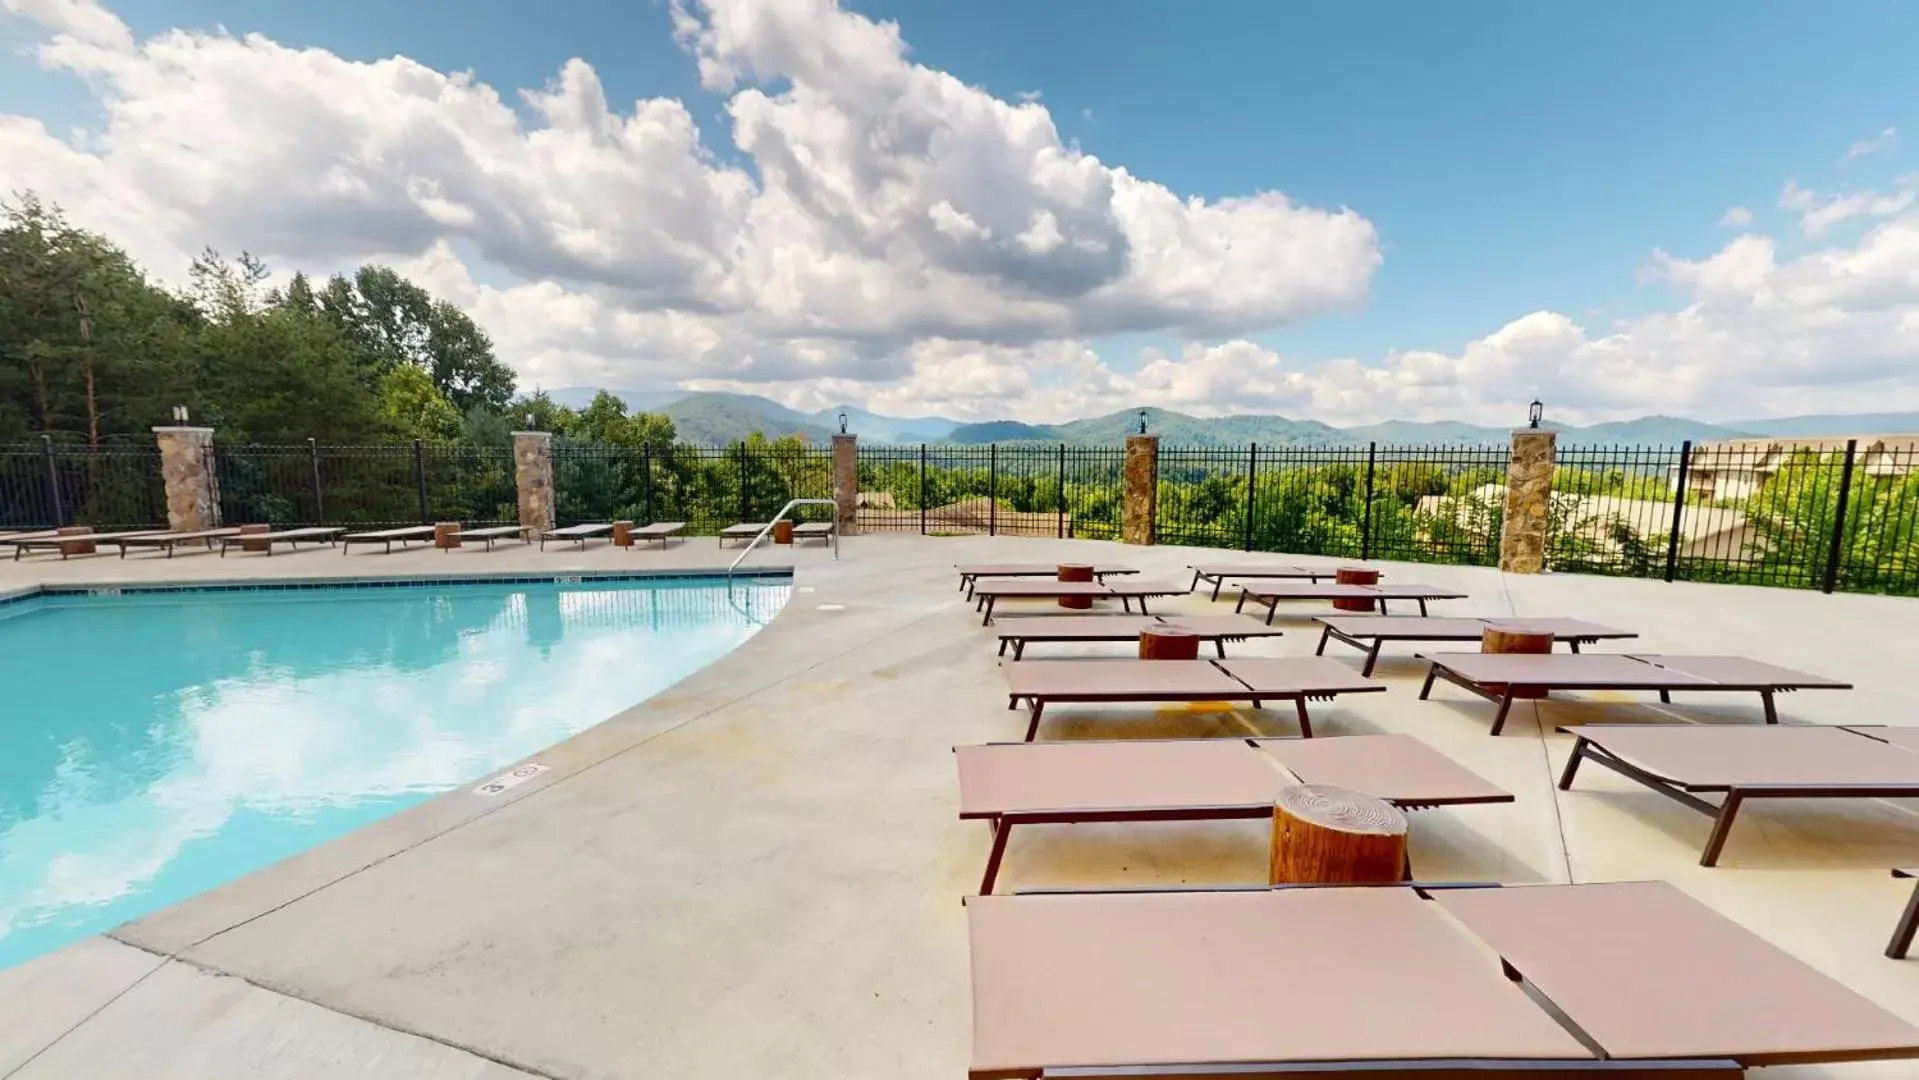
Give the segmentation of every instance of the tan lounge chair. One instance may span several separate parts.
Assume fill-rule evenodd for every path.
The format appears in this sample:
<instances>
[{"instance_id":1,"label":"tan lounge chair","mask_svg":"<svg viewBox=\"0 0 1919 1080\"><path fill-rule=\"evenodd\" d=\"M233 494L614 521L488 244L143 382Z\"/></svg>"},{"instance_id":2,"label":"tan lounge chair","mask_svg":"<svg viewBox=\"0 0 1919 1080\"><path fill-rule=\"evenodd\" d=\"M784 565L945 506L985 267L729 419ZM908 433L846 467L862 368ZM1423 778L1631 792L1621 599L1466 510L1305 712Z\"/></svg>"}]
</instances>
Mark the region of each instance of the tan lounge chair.
<instances>
[{"instance_id":1,"label":"tan lounge chair","mask_svg":"<svg viewBox=\"0 0 1919 1080\"><path fill-rule=\"evenodd\" d=\"M971 1080L1050 1077L1343 1077L1352 1080L1485 1080L1507 1076L1532 1080L1734 1080L1750 1067L1919 1057L1918 1029L1663 882L1444 888L1402 886L1153 892L1064 892L975 897L966 901L972 972Z\"/></svg>"},{"instance_id":2,"label":"tan lounge chair","mask_svg":"<svg viewBox=\"0 0 1919 1080\"><path fill-rule=\"evenodd\" d=\"M139 547L150 548L164 548L168 558L172 557L177 546L184 543L202 542L208 550L212 550L220 537L241 535L239 527L223 527L211 529L176 532L159 532L99 539L119 546L119 557L124 558L129 548Z\"/></svg>"},{"instance_id":3,"label":"tan lounge chair","mask_svg":"<svg viewBox=\"0 0 1919 1080\"><path fill-rule=\"evenodd\" d=\"M523 542L530 541L531 535L535 530L532 526L514 525L503 525L469 529L461 528L455 536L461 544L476 541L483 543L485 550L490 552L495 541L503 539L517 539ZM449 546L443 550L450 552L453 548Z\"/></svg>"},{"instance_id":4,"label":"tan lounge chair","mask_svg":"<svg viewBox=\"0 0 1919 1080\"><path fill-rule=\"evenodd\" d=\"M577 542L579 549L584 550L588 539L610 534L614 526L612 522L580 523L566 527L543 531L540 538L540 550L544 550L545 544L549 541L570 541Z\"/></svg>"},{"instance_id":5,"label":"tan lounge chair","mask_svg":"<svg viewBox=\"0 0 1919 1080\"><path fill-rule=\"evenodd\" d=\"M1470 618L1437 618L1398 616L1360 615L1318 617L1313 620L1324 627L1315 655L1323 655L1329 640L1337 640L1367 652L1362 674L1371 675L1382 647L1389 642L1419 641L1424 642L1479 641L1485 629L1491 625L1552 634L1556 641L1567 643L1574 654L1580 652L1581 645L1606 640L1637 638L1638 634L1572 619L1554 618L1506 619Z\"/></svg>"},{"instance_id":6,"label":"tan lounge chair","mask_svg":"<svg viewBox=\"0 0 1919 1080\"><path fill-rule=\"evenodd\" d=\"M1126 611L1131 611L1134 603L1138 603L1140 614L1146 614L1146 600L1151 597L1185 595L1191 590L1173 583L1132 581L1108 582L1065 582L1029 579L980 579L975 581L972 595L977 610L983 611L982 625L992 625L997 601L1004 599L1057 599L1063 597L1084 597L1095 600L1118 599Z\"/></svg>"},{"instance_id":7,"label":"tan lounge chair","mask_svg":"<svg viewBox=\"0 0 1919 1080\"><path fill-rule=\"evenodd\" d=\"M1361 677L1344 665L1323 658L1299 657L1191 661L1114 659L1016 661L1004 664L1011 710L1025 701L1031 713L1024 741L1033 742L1046 705L1056 703L1250 702L1255 709L1267 700L1292 700L1303 737L1312 735L1306 700L1330 700L1340 693L1384 692L1386 685Z\"/></svg>"},{"instance_id":8,"label":"tan lounge chair","mask_svg":"<svg viewBox=\"0 0 1919 1080\"><path fill-rule=\"evenodd\" d=\"M1628 725L1574 725L1558 729L1577 738L1558 785L1569 791L1582 761L1592 761L1714 819L1700 865L1715 866L1740 807L1753 799L1895 798L1919 795L1919 728L1771 726ZM1719 794L1721 801L1716 806L1700 794Z\"/></svg>"},{"instance_id":9,"label":"tan lounge chair","mask_svg":"<svg viewBox=\"0 0 1919 1080\"><path fill-rule=\"evenodd\" d=\"M1005 743L956 747L962 819L988 820L993 829L993 841L979 891L990 895L1000 869L1010 832L1014 825L1245 819L1269 818L1281 789L1296 783L1329 784L1365 792L1406 809L1513 801L1513 796L1481 779L1411 736L1392 734L1299 739L1096 740L1046 743Z\"/></svg>"},{"instance_id":10,"label":"tan lounge chair","mask_svg":"<svg viewBox=\"0 0 1919 1080\"><path fill-rule=\"evenodd\" d=\"M728 541L747 542L753 541L762 531L768 529L768 522L742 522L721 529L717 537L719 546L724 546Z\"/></svg>"},{"instance_id":11,"label":"tan lounge chair","mask_svg":"<svg viewBox=\"0 0 1919 1080\"><path fill-rule=\"evenodd\" d=\"M97 544L104 543L111 544L125 539L149 536L165 531L158 528L114 533L73 532L23 536L0 540L0 542L14 547L13 558L16 562L25 554L34 550L58 550L63 561L75 554L93 554Z\"/></svg>"},{"instance_id":12,"label":"tan lounge chair","mask_svg":"<svg viewBox=\"0 0 1919 1080\"><path fill-rule=\"evenodd\" d=\"M430 541L434 538L436 525L420 525L372 531L346 533L339 538L343 555L347 554L350 547L356 544L384 544L384 553L390 553L393 544L399 542L404 549L412 540Z\"/></svg>"},{"instance_id":13,"label":"tan lounge chair","mask_svg":"<svg viewBox=\"0 0 1919 1080\"><path fill-rule=\"evenodd\" d=\"M247 545L257 543L265 545L260 549L265 555L270 556L276 543L286 543L296 551L300 542L326 543L330 547L346 529L342 527L303 527L299 528L254 533L238 532L234 534L216 537L222 558L234 545Z\"/></svg>"},{"instance_id":14,"label":"tan lounge chair","mask_svg":"<svg viewBox=\"0 0 1919 1080\"><path fill-rule=\"evenodd\" d=\"M1323 566L1317 567L1290 565L1248 563L1244 564L1200 564L1189 567L1195 572L1191 589L1196 591L1202 581L1210 582L1213 587L1210 599L1217 600L1222 587L1228 579L1265 580L1303 580L1314 583L1335 577L1338 568Z\"/></svg>"},{"instance_id":15,"label":"tan lounge chair","mask_svg":"<svg viewBox=\"0 0 1919 1080\"><path fill-rule=\"evenodd\" d=\"M630 536L635 545L644 542L658 542L663 550L667 545L668 541L682 532L686 527L686 522L658 522L635 528L631 531Z\"/></svg>"},{"instance_id":16,"label":"tan lounge chair","mask_svg":"<svg viewBox=\"0 0 1919 1080\"><path fill-rule=\"evenodd\" d=\"M1370 585L1349 585L1330 583L1243 586L1235 611L1243 612L1248 601L1265 606L1267 622L1272 622L1278 603L1285 601L1330 601L1339 600L1370 601L1380 615L1388 615L1387 602L1393 600L1417 600L1421 617L1428 615L1428 601L1444 599L1465 599L1467 594L1420 584Z\"/></svg>"},{"instance_id":17,"label":"tan lounge chair","mask_svg":"<svg viewBox=\"0 0 1919 1080\"><path fill-rule=\"evenodd\" d=\"M960 564L955 567L959 574L959 587L968 599L972 599L974 582L982 578L1002 579L1043 577L1055 578L1059 564L1025 563L1003 564ZM1137 574L1137 569L1128 566L1100 564L1093 567L1093 577L1096 582L1105 582L1108 577Z\"/></svg>"},{"instance_id":18,"label":"tan lounge chair","mask_svg":"<svg viewBox=\"0 0 1919 1080\"><path fill-rule=\"evenodd\" d=\"M1890 959L1904 959L1907 955L1916 930L1919 930L1919 885L1915 885L1884 954ZM1919 869L1893 869L1892 877L1908 879L1919 878Z\"/></svg>"},{"instance_id":19,"label":"tan lounge chair","mask_svg":"<svg viewBox=\"0 0 1919 1080\"><path fill-rule=\"evenodd\" d=\"M1740 657L1597 654L1541 655L1457 653L1419 654L1418 658L1432 662L1419 698L1429 698L1435 679L1443 679L1499 705L1490 733L1500 735L1515 697L1567 690L1656 690L1662 702L1670 703L1672 691L1756 692L1761 696L1766 724L1777 724L1775 694L1802 689L1852 689L1850 684Z\"/></svg>"},{"instance_id":20,"label":"tan lounge chair","mask_svg":"<svg viewBox=\"0 0 1919 1080\"><path fill-rule=\"evenodd\" d=\"M1212 642L1219 657L1225 658L1225 644L1260 637L1280 637L1284 631L1266 625L1251 617L1238 615L1200 616L1107 616L1091 617L1079 616L1040 616L1001 621L998 625L999 655L1004 656L1010 646L1014 660L1023 659L1026 645L1037 643L1136 642L1142 631L1157 627L1177 626L1191 631L1200 638Z\"/></svg>"},{"instance_id":21,"label":"tan lounge chair","mask_svg":"<svg viewBox=\"0 0 1919 1080\"><path fill-rule=\"evenodd\" d=\"M835 522L809 522L797 523L793 528L792 540L796 544L809 540L816 540L826 543L832 540L836 530Z\"/></svg>"}]
</instances>

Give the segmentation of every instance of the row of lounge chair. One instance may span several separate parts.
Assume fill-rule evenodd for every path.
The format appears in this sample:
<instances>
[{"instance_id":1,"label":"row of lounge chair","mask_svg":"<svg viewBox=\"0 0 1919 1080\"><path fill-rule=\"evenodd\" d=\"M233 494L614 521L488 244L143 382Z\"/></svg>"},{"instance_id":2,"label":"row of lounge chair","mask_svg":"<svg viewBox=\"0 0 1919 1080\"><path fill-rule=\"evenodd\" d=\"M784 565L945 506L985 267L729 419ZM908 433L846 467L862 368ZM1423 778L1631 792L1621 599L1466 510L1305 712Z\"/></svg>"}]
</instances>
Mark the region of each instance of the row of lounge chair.
<instances>
[{"instance_id":1,"label":"row of lounge chair","mask_svg":"<svg viewBox=\"0 0 1919 1080\"><path fill-rule=\"evenodd\" d=\"M1267 819L1282 787L1300 782L1346 786L1408 810L1512 802L1515 798L1410 735L1311 735L1305 701L1386 688L1370 678L1387 643L1476 641L1492 620L1425 617L1423 601L1460 595L1421 587L1324 586L1302 567L1197 566L1191 587L1246 577L1235 615L1145 615L1144 599L1171 594L1150 582L1114 587L1132 568L1102 565L1094 583L1041 582L1053 566L961 566L961 588L991 624L996 599L1118 599L1129 613L1009 617L996 625L1010 707L1030 706L1025 742L956 747L961 819L988 821L993 837L977 896L967 897L974 1014L972 1078L1155 1076L1537 1077L1730 1078L1760 1066L1919 1058L1919 1030L1663 882L1526 886L1414 884L1392 886L1043 890L993 895L1014 825ZM1742 691L1761 695L1765 726L1580 725L1559 787L1570 788L1583 761L1596 763L1715 818L1701 863L1714 866L1741 804L1751 799L1919 796L1919 729L1780 726L1773 696L1796 689L1845 689L1847 684L1739 657L1581 653L1581 647L1637 634L1574 619L1495 620L1551 634L1570 654L1416 653L1428 666L1422 700L1440 678L1500 704L1491 732L1500 733L1513 700L1555 690ZM1294 700L1300 737L1034 741L1048 703ZM1322 616L1315 657L1226 659L1225 642L1281 635L1270 623L1281 600L1372 600L1379 614ZM1023 659L1029 643L1131 641L1143 630L1175 625L1215 644L1215 660ZM1885 952L1901 957L1919 930L1918 886ZM1333 640L1365 653L1359 672L1323 655ZM1385 616L1385 600L1421 600L1421 618ZM1248 601L1267 607L1265 621L1241 613Z\"/></svg>"},{"instance_id":2,"label":"row of lounge chair","mask_svg":"<svg viewBox=\"0 0 1919 1080\"><path fill-rule=\"evenodd\" d=\"M64 559L75 553L92 553L98 546L115 547L122 558L133 549L164 550L169 558L179 546L201 544L224 555L234 546L271 554L280 543L297 550L301 543L336 545L346 554L355 546L379 546L387 554L397 545L403 550L415 543L433 543L439 526L417 525L350 533L345 527L306 527L249 531L238 527L183 531L153 529L108 533L45 530L0 534L0 546L12 547L14 561L34 551L58 551ZM538 536L541 550L550 542L573 542L583 549L589 539L608 537L617 529L614 522L591 522L545 531ZM481 542L489 552L497 540L512 539L530 541L535 530L529 526L505 525L461 529L458 534L461 544ZM663 547L685 530L685 522L659 522L629 529L633 543L658 543ZM794 527L794 540L832 540L833 523L802 523ZM751 539L766 528L765 523L744 523L721 530L720 541Z\"/></svg>"}]
</instances>

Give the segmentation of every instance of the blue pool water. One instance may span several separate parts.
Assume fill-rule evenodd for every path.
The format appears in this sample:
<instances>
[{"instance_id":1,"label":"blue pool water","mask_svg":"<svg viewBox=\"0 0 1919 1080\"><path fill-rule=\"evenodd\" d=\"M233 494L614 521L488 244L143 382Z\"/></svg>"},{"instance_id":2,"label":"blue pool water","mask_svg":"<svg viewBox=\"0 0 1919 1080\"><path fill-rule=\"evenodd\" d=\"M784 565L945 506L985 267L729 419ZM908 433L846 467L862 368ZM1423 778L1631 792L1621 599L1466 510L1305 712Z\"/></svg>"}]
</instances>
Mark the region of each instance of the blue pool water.
<instances>
[{"instance_id":1,"label":"blue pool water","mask_svg":"<svg viewBox=\"0 0 1919 1080\"><path fill-rule=\"evenodd\" d=\"M143 593L112 597L66 594L0 605L0 969L151 912L492 772L635 704L738 646L779 610L791 588L786 578L762 578L727 587L698 579Z\"/></svg>"}]
</instances>

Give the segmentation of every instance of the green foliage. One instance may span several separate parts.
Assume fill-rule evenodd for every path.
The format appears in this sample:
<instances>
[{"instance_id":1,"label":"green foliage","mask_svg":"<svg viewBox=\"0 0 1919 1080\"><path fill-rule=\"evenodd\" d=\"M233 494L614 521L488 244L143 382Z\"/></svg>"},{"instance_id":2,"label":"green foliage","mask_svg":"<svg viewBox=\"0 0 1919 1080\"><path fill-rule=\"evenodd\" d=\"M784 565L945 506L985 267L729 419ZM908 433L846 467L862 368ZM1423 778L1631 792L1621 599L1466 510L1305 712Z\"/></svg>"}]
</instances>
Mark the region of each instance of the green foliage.
<instances>
[{"instance_id":1,"label":"green foliage","mask_svg":"<svg viewBox=\"0 0 1919 1080\"><path fill-rule=\"evenodd\" d=\"M222 441L361 443L407 437L461 438L463 413L499 411L512 396L512 373L494 357L488 337L462 313L386 268L370 266L320 286L296 273L283 290L266 290L267 268L247 253L230 260L210 250L193 262L187 287L177 295L150 283L135 264L103 237L74 227L54 208L28 195L0 206L0 443L42 433L99 444L119 439L149 440L148 428L168 420L175 405L189 406L193 420L220 427ZM451 425L445 415L390 417L382 394L383 379L403 366L419 371L454 410Z\"/></svg>"},{"instance_id":2,"label":"green foliage","mask_svg":"<svg viewBox=\"0 0 1919 1080\"><path fill-rule=\"evenodd\" d=\"M423 370L404 364L388 372L380 381L380 411L382 419L402 437L428 441L455 441L462 435L463 419L459 411Z\"/></svg>"}]
</instances>

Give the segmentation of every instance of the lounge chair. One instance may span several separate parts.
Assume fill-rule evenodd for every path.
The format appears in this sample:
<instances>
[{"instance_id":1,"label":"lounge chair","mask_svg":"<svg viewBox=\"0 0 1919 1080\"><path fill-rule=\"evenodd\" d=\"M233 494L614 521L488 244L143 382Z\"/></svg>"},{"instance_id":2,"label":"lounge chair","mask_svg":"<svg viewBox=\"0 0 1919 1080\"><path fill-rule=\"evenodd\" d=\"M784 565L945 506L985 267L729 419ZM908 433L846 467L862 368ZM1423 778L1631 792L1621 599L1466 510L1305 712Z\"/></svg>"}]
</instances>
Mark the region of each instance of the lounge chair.
<instances>
[{"instance_id":1,"label":"lounge chair","mask_svg":"<svg viewBox=\"0 0 1919 1080\"><path fill-rule=\"evenodd\" d=\"M384 553L389 553L394 542L402 543L403 550L410 542L417 540L431 541L434 537L436 529L435 525L418 525L373 531L346 533L339 538L343 556L353 544L384 544Z\"/></svg>"},{"instance_id":2,"label":"lounge chair","mask_svg":"<svg viewBox=\"0 0 1919 1080\"><path fill-rule=\"evenodd\" d=\"M1260 637L1279 637L1284 631L1266 625L1249 616L1235 615L1203 616L1122 616L1099 617L1077 616L1030 617L1001 621L998 625L999 655L1004 656L1010 646L1014 660L1024 659L1025 646L1035 643L1078 643L1120 641L1136 641L1143 630L1156 627L1178 626L1189 630L1202 639L1213 643L1219 657L1225 658L1225 644Z\"/></svg>"},{"instance_id":3,"label":"lounge chair","mask_svg":"<svg viewBox=\"0 0 1919 1080\"><path fill-rule=\"evenodd\" d=\"M37 539L57 535L55 530L33 530L0 532L0 543L10 543L14 541Z\"/></svg>"},{"instance_id":4,"label":"lounge chair","mask_svg":"<svg viewBox=\"0 0 1919 1080\"><path fill-rule=\"evenodd\" d=\"M1432 662L1419 698L1428 698L1436 679L1443 679L1499 705L1490 733L1500 735L1515 697L1538 696L1558 690L1637 690L1658 692L1661 702L1670 703L1672 691L1756 692L1761 696L1766 724L1777 724L1775 694L1803 689L1851 689L1852 685L1736 656L1688 656L1603 654L1551 655L1456 653L1421 654L1417 658Z\"/></svg>"},{"instance_id":5,"label":"lounge chair","mask_svg":"<svg viewBox=\"0 0 1919 1080\"><path fill-rule=\"evenodd\" d=\"M644 542L658 542L663 550L667 545L668 541L683 531L687 527L685 522L660 522L634 528L629 535L635 545Z\"/></svg>"},{"instance_id":6,"label":"lounge chair","mask_svg":"<svg viewBox=\"0 0 1919 1080\"><path fill-rule=\"evenodd\" d=\"M1315 583L1323 579L1332 579L1337 572L1335 567L1314 567L1291 565L1256 564L1202 564L1189 567L1195 572L1191 588L1196 591L1202 581L1210 582L1213 587L1210 599L1217 600L1222 587L1228 579L1280 579L1304 580Z\"/></svg>"},{"instance_id":7,"label":"lounge chair","mask_svg":"<svg viewBox=\"0 0 1919 1080\"><path fill-rule=\"evenodd\" d=\"M13 547L13 558L16 562L25 554L34 550L58 550L63 561L75 554L93 554L98 543L111 543L126 539L148 536L165 530L147 529L114 533L74 532L24 536L5 539L0 542Z\"/></svg>"},{"instance_id":8,"label":"lounge chair","mask_svg":"<svg viewBox=\"0 0 1919 1080\"><path fill-rule=\"evenodd\" d=\"M1315 655L1323 655L1329 640L1337 640L1367 652L1361 674L1371 675L1382 647L1387 642L1419 641L1424 642L1479 641L1486 627L1494 625L1552 634L1556 641L1567 643L1573 653L1578 653L1582 644L1591 644L1604 640L1637 638L1638 634L1572 619L1552 618L1538 619L1438 618L1398 616L1359 615L1318 617L1313 620L1324 627Z\"/></svg>"},{"instance_id":9,"label":"lounge chair","mask_svg":"<svg viewBox=\"0 0 1919 1080\"><path fill-rule=\"evenodd\" d=\"M1888 958L1902 959L1907 956L1912 941L1919 926L1919 885L1915 885L1899 920L1885 953ZM1892 877L1907 879L1919 878L1919 869L1902 869L1893 869Z\"/></svg>"},{"instance_id":10,"label":"lounge chair","mask_svg":"<svg viewBox=\"0 0 1919 1080\"><path fill-rule=\"evenodd\" d=\"M971 1080L1050 1077L1302 1077L1575 1080L1737 1080L1745 1068L1919 1057L1919 1030L1663 881L1504 887L1301 887L1197 891L1059 892L973 897L966 900L972 974Z\"/></svg>"},{"instance_id":11,"label":"lounge chair","mask_svg":"<svg viewBox=\"0 0 1919 1080\"><path fill-rule=\"evenodd\" d=\"M1008 682L1009 710L1025 701L1031 713L1024 741L1033 742L1045 707L1050 703L1250 702L1257 709L1267 700L1293 700L1302 736L1312 737L1306 700L1330 700L1340 693L1384 692L1386 686L1357 675L1349 667L1324 658L1296 657L1190 661L1113 659L1015 661L1002 666Z\"/></svg>"},{"instance_id":12,"label":"lounge chair","mask_svg":"<svg viewBox=\"0 0 1919 1080\"><path fill-rule=\"evenodd\" d=\"M957 564L960 590L971 600L973 584L980 578L998 578L1002 579L1036 577L1055 578L1059 564L1015 563L1011 564ZM1110 576L1138 574L1135 568L1119 565L1094 565L1093 575L1095 582L1104 582Z\"/></svg>"},{"instance_id":13,"label":"lounge chair","mask_svg":"<svg viewBox=\"0 0 1919 1080\"><path fill-rule=\"evenodd\" d=\"M1919 796L1919 728L1889 728L1820 726L1578 725L1558 729L1577 738L1558 785L1569 791L1582 761L1594 762L1716 820L1701 857L1701 866L1715 865L1739 808L1748 800L1766 798L1886 798ZM1722 795L1718 806L1699 797L1701 793Z\"/></svg>"},{"instance_id":14,"label":"lounge chair","mask_svg":"<svg viewBox=\"0 0 1919 1080\"><path fill-rule=\"evenodd\" d=\"M529 540L534 530L533 526L513 525L502 525L460 530L456 535L461 544L472 541L481 541L489 552L495 541L503 539L518 539L524 542ZM444 550L452 551L450 547Z\"/></svg>"},{"instance_id":15,"label":"lounge chair","mask_svg":"<svg viewBox=\"0 0 1919 1080\"><path fill-rule=\"evenodd\" d=\"M244 551L246 545L256 543L266 545L260 550L270 557L275 543L286 543L296 551L300 542L326 543L330 547L346 529L342 527L303 527L299 528L253 533L239 532L214 538L220 546L220 553L223 558L231 546L240 545Z\"/></svg>"},{"instance_id":16,"label":"lounge chair","mask_svg":"<svg viewBox=\"0 0 1919 1080\"><path fill-rule=\"evenodd\" d=\"M760 534L760 530L766 528L766 521L743 521L736 525L729 525L725 528L720 530L720 546L725 547L728 540L749 541Z\"/></svg>"},{"instance_id":17,"label":"lounge chair","mask_svg":"<svg viewBox=\"0 0 1919 1080\"><path fill-rule=\"evenodd\" d=\"M172 557L177 546L184 543L203 542L207 550L212 550L220 537L241 535L238 526L175 532L159 532L100 539L120 547L119 556L125 559L128 549L136 547L165 549L168 558Z\"/></svg>"},{"instance_id":18,"label":"lounge chair","mask_svg":"<svg viewBox=\"0 0 1919 1080\"><path fill-rule=\"evenodd\" d=\"M1512 802L1513 795L1491 785L1410 735L1389 734L1300 739L1227 739L1080 741L1048 743L1000 743L955 748L960 784L960 818L989 821L994 836L979 892L992 893L1011 829L1014 825L1270 818L1281 789L1295 783L1330 784L1370 794L1407 809L1464 804Z\"/></svg>"},{"instance_id":19,"label":"lounge chair","mask_svg":"<svg viewBox=\"0 0 1919 1080\"><path fill-rule=\"evenodd\" d=\"M540 538L540 550L544 550L545 544L549 541L576 541L580 549L584 550L588 539L609 534L614 527L612 522L596 522L594 523L581 523L566 527L543 531Z\"/></svg>"},{"instance_id":20,"label":"lounge chair","mask_svg":"<svg viewBox=\"0 0 1919 1080\"><path fill-rule=\"evenodd\" d=\"M983 611L982 625L992 625L997 601L1004 599L1056 599L1064 597L1084 597L1092 600L1118 599L1128 612L1137 601L1141 614L1146 614L1146 600L1150 597L1185 595L1191 590L1172 583L1127 581L1115 582L1066 582L1026 579L980 579L975 581L972 595L977 609Z\"/></svg>"},{"instance_id":21,"label":"lounge chair","mask_svg":"<svg viewBox=\"0 0 1919 1080\"><path fill-rule=\"evenodd\" d=\"M807 522L794 525L792 539L795 544L808 540L818 540L824 543L832 540L836 530L835 522Z\"/></svg>"},{"instance_id":22,"label":"lounge chair","mask_svg":"<svg viewBox=\"0 0 1919 1080\"><path fill-rule=\"evenodd\" d=\"M1371 585L1349 585L1330 583L1302 584L1253 585L1243 586L1235 611L1243 612L1248 600L1266 607L1266 621L1271 622L1276 612L1277 604L1283 601L1370 601L1380 615L1388 614L1387 602L1393 600L1417 600L1421 617L1428 615L1428 600L1465 599L1467 594L1421 584Z\"/></svg>"}]
</instances>

